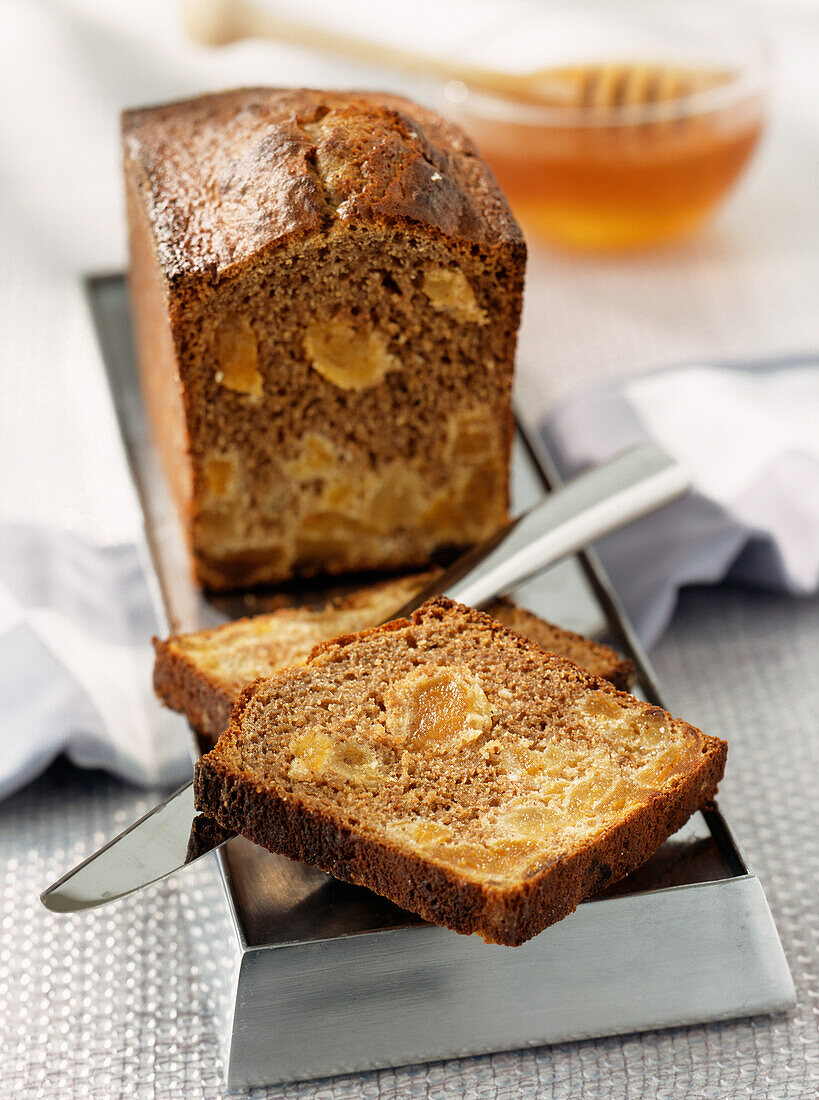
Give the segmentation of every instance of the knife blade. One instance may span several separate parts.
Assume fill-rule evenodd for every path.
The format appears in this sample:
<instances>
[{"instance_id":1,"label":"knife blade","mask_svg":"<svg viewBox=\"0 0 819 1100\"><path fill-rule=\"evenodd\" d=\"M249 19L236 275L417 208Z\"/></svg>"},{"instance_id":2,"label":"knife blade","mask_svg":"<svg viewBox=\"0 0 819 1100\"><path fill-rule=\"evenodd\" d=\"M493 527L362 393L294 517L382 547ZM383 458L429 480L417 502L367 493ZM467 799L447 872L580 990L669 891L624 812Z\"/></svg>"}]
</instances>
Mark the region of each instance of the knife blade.
<instances>
[{"instance_id":1,"label":"knife blade","mask_svg":"<svg viewBox=\"0 0 819 1100\"><path fill-rule=\"evenodd\" d=\"M686 469L654 445L647 444L632 449L566 483L506 527L488 542L464 555L390 618L407 616L432 596L443 595L478 608L569 554L679 497L690 487ZM50 910L63 913L93 908L125 896L172 874L225 842L231 835L195 811L191 781L44 891L39 900Z\"/></svg>"}]
</instances>

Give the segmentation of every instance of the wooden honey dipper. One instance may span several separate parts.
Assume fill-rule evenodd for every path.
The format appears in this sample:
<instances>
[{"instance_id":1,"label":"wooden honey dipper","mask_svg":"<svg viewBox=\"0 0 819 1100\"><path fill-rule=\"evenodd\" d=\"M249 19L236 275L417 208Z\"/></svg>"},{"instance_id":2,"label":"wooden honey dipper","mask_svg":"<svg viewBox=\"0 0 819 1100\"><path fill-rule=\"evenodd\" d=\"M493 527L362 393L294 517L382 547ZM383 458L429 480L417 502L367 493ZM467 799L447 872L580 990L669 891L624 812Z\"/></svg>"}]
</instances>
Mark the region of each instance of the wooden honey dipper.
<instances>
[{"instance_id":1,"label":"wooden honey dipper","mask_svg":"<svg viewBox=\"0 0 819 1100\"><path fill-rule=\"evenodd\" d=\"M539 70L518 74L446 62L432 57L288 18L252 0L187 0L183 7L185 28L193 40L211 46L225 45L250 37L262 37L374 64L449 81L459 81L468 86L534 106L600 110L635 108L669 102L714 88L730 79L727 73L656 65L616 63Z\"/></svg>"},{"instance_id":2,"label":"wooden honey dipper","mask_svg":"<svg viewBox=\"0 0 819 1100\"><path fill-rule=\"evenodd\" d=\"M608 63L544 70L515 77L506 82L507 95L533 104L583 110L607 111L612 109L635 108L674 101L707 91L729 80L729 74L718 71L634 63Z\"/></svg>"}]
</instances>

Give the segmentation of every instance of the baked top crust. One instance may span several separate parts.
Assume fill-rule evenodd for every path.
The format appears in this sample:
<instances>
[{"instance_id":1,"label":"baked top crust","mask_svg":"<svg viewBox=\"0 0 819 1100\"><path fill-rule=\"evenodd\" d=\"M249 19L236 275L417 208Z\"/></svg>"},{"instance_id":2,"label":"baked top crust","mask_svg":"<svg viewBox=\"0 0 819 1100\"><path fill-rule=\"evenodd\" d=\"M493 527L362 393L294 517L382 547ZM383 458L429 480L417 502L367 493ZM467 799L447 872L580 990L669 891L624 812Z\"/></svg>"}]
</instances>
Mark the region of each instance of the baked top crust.
<instances>
[{"instance_id":1,"label":"baked top crust","mask_svg":"<svg viewBox=\"0 0 819 1100\"><path fill-rule=\"evenodd\" d=\"M215 280L263 251L276 249L310 235L375 224L406 225L467 244L491 248L512 246L521 261L526 253L522 235L489 168L483 163L470 139L458 128L431 111L402 98L380 93L248 88L125 112L122 121L126 166L141 191L161 268L171 285L193 277Z\"/></svg>"}]
</instances>

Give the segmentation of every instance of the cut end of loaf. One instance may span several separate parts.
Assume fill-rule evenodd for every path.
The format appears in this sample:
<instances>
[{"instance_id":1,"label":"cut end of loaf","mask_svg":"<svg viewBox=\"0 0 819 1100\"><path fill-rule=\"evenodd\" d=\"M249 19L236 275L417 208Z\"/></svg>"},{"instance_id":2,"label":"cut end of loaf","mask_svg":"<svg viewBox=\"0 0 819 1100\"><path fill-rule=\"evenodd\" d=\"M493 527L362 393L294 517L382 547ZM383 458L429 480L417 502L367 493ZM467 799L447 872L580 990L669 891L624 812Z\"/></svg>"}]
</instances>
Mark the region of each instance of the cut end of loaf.
<instances>
[{"instance_id":1,"label":"cut end of loaf","mask_svg":"<svg viewBox=\"0 0 819 1100\"><path fill-rule=\"evenodd\" d=\"M271 850L313 863L341 878L366 886L434 922L499 943L518 944L567 914L585 897L636 868L701 805L713 797L724 767L725 744L621 692L472 610L438 599L427 604L411 619L322 644L303 668L287 670L247 690L238 701L228 732L196 768L197 807Z\"/></svg>"},{"instance_id":2,"label":"cut end of loaf","mask_svg":"<svg viewBox=\"0 0 819 1100\"><path fill-rule=\"evenodd\" d=\"M502 273L504 260L460 251L444 241L419 239L406 230L375 227L363 231L334 231L272 257L220 287L195 324L200 368L186 376L192 413L200 427L193 450L195 469L191 516L195 559L200 576L213 588L278 581L292 576L420 566L439 550L465 547L489 538L506 522L511 435L510 384L517 311ZM430 296L429 272L458 276L462 296ZM234 337L223 338L227 318Z\"/></svg>"}]
</instances>

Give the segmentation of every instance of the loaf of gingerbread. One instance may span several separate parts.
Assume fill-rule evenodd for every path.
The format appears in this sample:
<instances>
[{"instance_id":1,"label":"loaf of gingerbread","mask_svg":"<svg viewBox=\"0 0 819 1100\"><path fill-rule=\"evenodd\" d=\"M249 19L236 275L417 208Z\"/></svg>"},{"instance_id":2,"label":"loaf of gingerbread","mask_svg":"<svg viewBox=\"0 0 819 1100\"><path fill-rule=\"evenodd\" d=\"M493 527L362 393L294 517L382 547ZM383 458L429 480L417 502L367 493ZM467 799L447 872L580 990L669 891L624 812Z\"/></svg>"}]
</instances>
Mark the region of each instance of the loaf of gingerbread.
<instances>
[{"instance_id":1,"label":"loaf of gingerbread","mask_svg":"<svg viewBox=\"0 0 819 1100\"><path fill-rule=\"evenodd\" d=\"M186 529L197 576L210 589L225 589L313 574L418 566L440 551L468 546L489 537L507 518L513 363L526 257L522 236L492 175L465 134L435 114L401 98L372 94L249 88L125 113L123 123L132 305L142 384L154 436Z\"/></svg>"}]
</instances>

